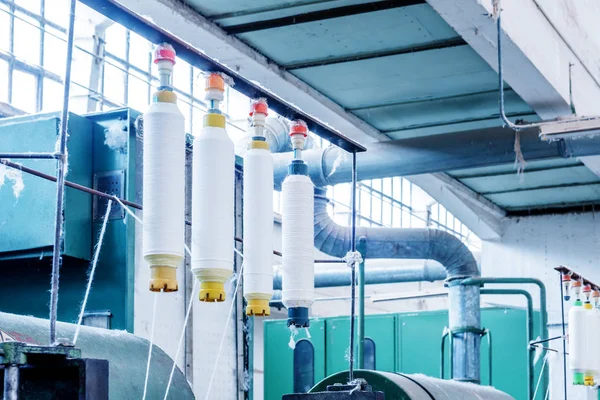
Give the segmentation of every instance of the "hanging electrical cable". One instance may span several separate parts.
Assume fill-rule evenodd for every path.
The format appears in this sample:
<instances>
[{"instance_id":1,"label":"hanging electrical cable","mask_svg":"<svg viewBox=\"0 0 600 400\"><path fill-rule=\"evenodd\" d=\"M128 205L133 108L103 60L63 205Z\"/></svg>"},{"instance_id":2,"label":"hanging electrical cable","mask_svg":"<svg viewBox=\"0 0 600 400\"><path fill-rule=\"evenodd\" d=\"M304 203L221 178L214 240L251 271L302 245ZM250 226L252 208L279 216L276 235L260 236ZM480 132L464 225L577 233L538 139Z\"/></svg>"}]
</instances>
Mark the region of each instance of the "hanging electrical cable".
<instances>
[{"instance_id":1,"label":"hanging electrical cable","mask_svg":"<svg viewBox=\"0 0 600 400\"><path fill-rule=\"evenodd\" d=\"M269 110L265 99L258 99L252 102L250 111L251 121L252 139L248 145L248 149L244 156L243 211L245 267L244 272L244 296L247 302L246 315L265 316L270 315L269 302L272 296L273 279L272 258L273 242L272 238L273 222L273 160L264 133L265 121Z\"/></svg>"},{"instance_id":2,"label":"hanging electrical cable","mask_svg":"<svg viewBox=\"0 0 600 400\"><path fill-rule=\"evenodd\" d=\"M160 86L153 96L151 106L144 115L144 125L143 180L144 184L143 197L144 210L143 249L144 258L149 263L151 270L150 291L178 291L176 269L184 258L183 248L185 229L184 199L185 185L185 135L184 118L177 106L177 97L172 88L172 74L175 61L175 52L169 44L161 44L155 49L154 60L158 67L160 78Z\"/></svg>"},{"instance_id":3,"label":"hanging electrical cable","mask_svg":"<svg viewBox=\"0 0 600 400\"><path fill-rule=\"evenodd\" d=\"M282 250L283 254L282 295L283 304L288 308L288 326L303 327L308 327L310 323L308 318L309 310L314 298L314 204L313 199L314 187L308 175L308 169L301 157L308 131L306 124L302 121L298 120L293 122L290 131L290 135L294 152L294 158L288 168L288 175L282 185Z\"/></svg>"},{"instance_id":4,"label":"hanging electrical cable","mask_svg":"<svg viewBox=\"0 0 600 400\"><path fill-rule=\"evenodd\" d=\"M192 245L191 271L201 283L199 298L203 301L224 301L226 297L224 285L233 272L233 253L231 249L234 236L234 194L235 160L234 145L226 130L226 119L219 109L219 103L224 100L225 81L228 77L219 73L209 73L206 79L206 99L210 104L210 109L204 117L204 126L193 142Z\"/></svg>"}]
</instances>

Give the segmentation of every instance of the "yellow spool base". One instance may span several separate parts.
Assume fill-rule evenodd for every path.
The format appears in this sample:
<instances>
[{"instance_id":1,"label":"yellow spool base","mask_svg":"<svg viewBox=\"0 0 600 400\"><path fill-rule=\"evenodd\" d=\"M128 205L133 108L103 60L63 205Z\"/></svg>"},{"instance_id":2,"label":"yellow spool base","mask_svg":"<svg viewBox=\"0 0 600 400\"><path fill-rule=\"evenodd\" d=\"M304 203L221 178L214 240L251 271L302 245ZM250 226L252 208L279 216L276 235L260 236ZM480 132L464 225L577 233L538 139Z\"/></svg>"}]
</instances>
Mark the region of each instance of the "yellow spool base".
<instances>
[{"instance_id":1,"label":"yellow spool base","mask_svg":"<svg viewBox=\"0 0 600 400\"><path fill-rule=\"evenodd\" d=\"M246 316L270 316L270 311L269 300L263 299L248 299L248 303L246 309Z\"/></svg>"},{"instance_id":2,"label":"yellow spool base","mask_svg":"<svg viewBox=\"0 0 600 400\"><path fill-rule=\"evenodd\" d=\"M584 309L588 310L592 310L593 308L592 304L588 302L585 302L583 308L584 306Z\"/></svg>"},{"instance_id":3,"label":"yellow spool base","mask_svg":"<svg viewBox=\"0 0 600 400\"><path fill-rule=\"evenodd\" d=\"M224 284L220 282L201 282L201 286L200 290L199 299L200 301L211 302L221 302L226 300L226 294L224 288Z\"/></svg>"},{"instance_id":4,"label":"yellow spool base","mask_svg":"<svg viewBox=\"0 0 600 400\"><path fill-rule=\"evenodd\" d=\"M156 292L162 291L167 292L171 292L178 291L178 284L176 276L176 268L169 267L165 266L158 266L154 267L151 267L151 277L149 290Z\"/></svg>"},{"instance_id":5,"label":"yellow spool base","mask_svg":"<svg viewBox=\"0 0 600 400\"><path fill-rule=\"evenodd\" d=\"M590 375L585 375L584 378L584 386L594 386L595 384L594 380L594 376Z\"/></svg>"}]
</instances>

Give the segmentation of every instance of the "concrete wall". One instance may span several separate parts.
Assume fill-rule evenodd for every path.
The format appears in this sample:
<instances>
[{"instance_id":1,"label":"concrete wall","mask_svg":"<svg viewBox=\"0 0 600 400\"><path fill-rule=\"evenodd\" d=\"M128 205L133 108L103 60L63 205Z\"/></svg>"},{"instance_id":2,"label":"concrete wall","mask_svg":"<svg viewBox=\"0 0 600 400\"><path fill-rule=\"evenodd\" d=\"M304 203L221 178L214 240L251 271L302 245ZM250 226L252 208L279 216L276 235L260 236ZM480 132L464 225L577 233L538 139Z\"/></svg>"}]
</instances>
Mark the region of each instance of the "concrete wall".
<instances>
[{"instance_id":1,"label":"concrete wall","mask_svg":"<svg viewBox=\"0 0 600 400\"><path fill-rule=\"evenodd\" d=\"M503 222L504 234L501 240L483 242L482 265L482 275L489 276L535 277L544 281L548 293L549 333L551 337L563 334L560 327L561 317L561 305L559 277L554 268L562 264L575 270L595 282L600 282L600 270L597 263L600 258L600 237L599 216L594 213L509 218ZM551 399L563 399L563 379L562 356L553 353L549 358L551 390ZM571 374L567 371L569 400L588 399L585 388L571 386ZM504 304L514 304L509 297L487 297L486 301ZM526 287L531 290L535 303L535 308L539 307L537 287ZM562 340L550 342L549 347L562 351ZM565 303L566 313L571 305Z\"/></svg>"}]
</instances>

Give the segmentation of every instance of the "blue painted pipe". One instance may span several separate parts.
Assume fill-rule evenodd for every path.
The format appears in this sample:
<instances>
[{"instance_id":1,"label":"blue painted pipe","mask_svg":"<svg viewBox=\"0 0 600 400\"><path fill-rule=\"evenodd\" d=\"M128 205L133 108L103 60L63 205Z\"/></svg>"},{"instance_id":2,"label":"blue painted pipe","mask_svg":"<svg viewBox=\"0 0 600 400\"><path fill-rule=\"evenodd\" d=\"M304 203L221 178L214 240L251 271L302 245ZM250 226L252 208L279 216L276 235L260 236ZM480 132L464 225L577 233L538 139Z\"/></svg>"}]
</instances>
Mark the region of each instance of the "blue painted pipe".
<instances>
[{"instance_id":1,"label":"blue painted pipe","mask_svg":"<svg viewBox=\"0 0 600 400\"><path fill-rule=\"evenodd\" d=\"M364 255L365 259L428 259L437 261L443 265L446 271L449 290L449 326L452 331L462 331L453 337L453 363L454 379L480 383L480 346L481 336L477 331L480 327L480 287L475 285L467 286L459 284L465 277L479 277L479 270L476 260L466 246L456 237L441 230L431 229L358 227L357 237L365 240ZM331 219L327 211L327 200L324 188L315 188L314 226L315 246L318 250L335 257L344 257L350 247L351 234L350 227L341 226Z\"/></svg>"},{"instance_id":2,"label":"blue painted pipe","mask_svg":"<svg viewBox=\"0 0 600 400\"><path fill-rule=\"evenodd\" d=\"M481 167L513 163L515 158L514 147L515 133L509 128L489 128L442 135L387 141L370 144L367 152L357 154L357 171L359 180L442 172L459 169ZM537 129L528 129L519 132L521 149L525 160L530 161L552 158L563 158L587 156L600 154L600 139L584 137L575 139L564 139L552 142L539 140ZM316 187L351 182L351 156L343 150L333 147L323 149L312 149L303 152L303 158L309 167L309 175ZM287 174L287 166L293 157L291 153L274 154L274 184L278 189Z\"/></svg>"}]
</instances>

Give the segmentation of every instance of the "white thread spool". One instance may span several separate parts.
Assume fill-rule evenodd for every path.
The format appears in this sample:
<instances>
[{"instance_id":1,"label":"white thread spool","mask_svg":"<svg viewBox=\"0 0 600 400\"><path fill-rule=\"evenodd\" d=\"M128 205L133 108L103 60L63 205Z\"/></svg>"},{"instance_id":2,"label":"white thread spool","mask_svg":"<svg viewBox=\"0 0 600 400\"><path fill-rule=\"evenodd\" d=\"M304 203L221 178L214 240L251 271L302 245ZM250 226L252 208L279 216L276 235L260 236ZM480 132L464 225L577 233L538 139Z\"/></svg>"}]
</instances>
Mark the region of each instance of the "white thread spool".
<instances>
[{"instance_id":1,"label":"white thread spool","mask_svg":"<svg viewBox=\"0 0 600 400\"><path fill-rule=\"evenodd\" d=\"M144 115L143 190L144 219L143 232L143 253L152 270L151 290L173 291L178 289L174 270L184 258L185 213L184 209L185 175L185 134L184 117L174 102L156 102L151 104L148 110Z\"/></svg>"},{"instance_id":2,"label":"white thread spool","mask_svg":"<svg viewBox=\"0 0 600 400\"><path fill-rule=\"evenodd\" d=\"M314 204L313 200L314 192L314 187L309 177L304 175L289 175L282 184L282 234L283 238L282 251L283 255L282 294L283 303L287 308L296 307L309 308L314 301Z\"/></svg>"},{"instance_id":3,"label":"white thread spool","mask_svg":"<svg viewBox=\"0 0 600 400\"><path fill-rule=\"evenodd\" d=\"M223 127L205 126L193 142L193 182L192 205L192 248L191 271L201 281L200 299L206 301L225 301L224 284L232 274L233 266L234 215L234 185L235 161L234 144ZM223 116L216 114L208 114L207 117L217 115L224 120Z\"/></svg>"},{"instance_id":4,"label":"white thread spool","mask_svg":"<svg viewBox=\"0 0 600 400\"><path fill-rule=\"evenodd\" d=\"M272 297L273 277L272 268L273 242L272 238L273 226L273 160L266 141L252 141L244 159L244 258L244 296L248 302L246 310L247 315L270 315L269 301Z\"/></svg>"}]
</instances>

